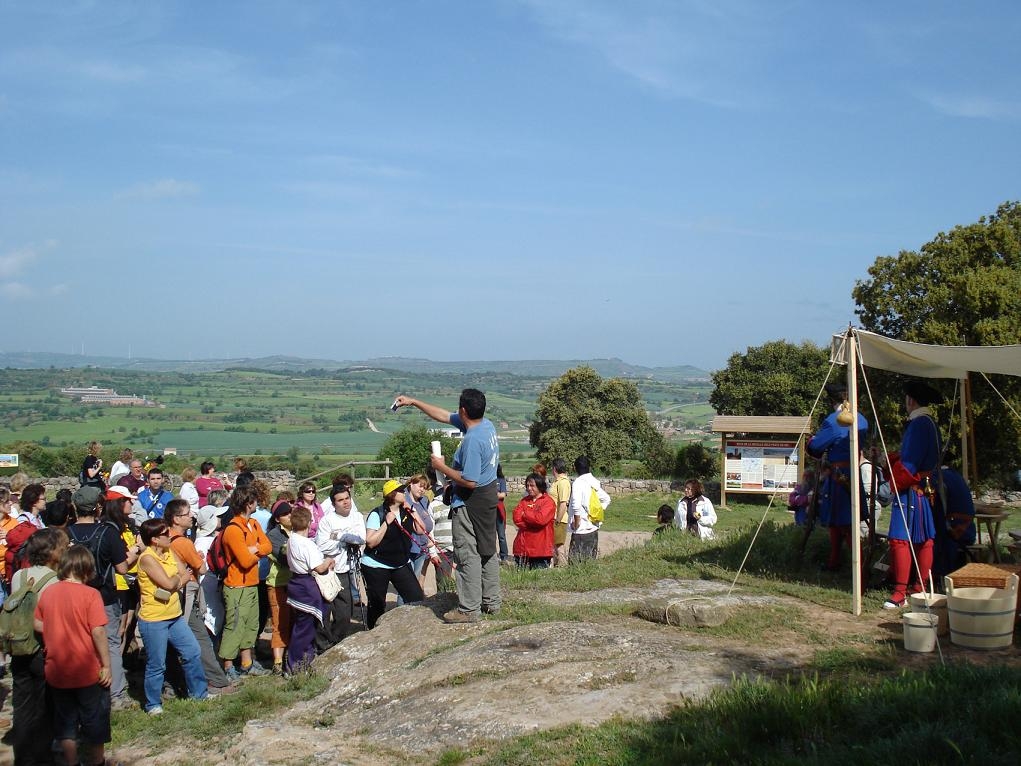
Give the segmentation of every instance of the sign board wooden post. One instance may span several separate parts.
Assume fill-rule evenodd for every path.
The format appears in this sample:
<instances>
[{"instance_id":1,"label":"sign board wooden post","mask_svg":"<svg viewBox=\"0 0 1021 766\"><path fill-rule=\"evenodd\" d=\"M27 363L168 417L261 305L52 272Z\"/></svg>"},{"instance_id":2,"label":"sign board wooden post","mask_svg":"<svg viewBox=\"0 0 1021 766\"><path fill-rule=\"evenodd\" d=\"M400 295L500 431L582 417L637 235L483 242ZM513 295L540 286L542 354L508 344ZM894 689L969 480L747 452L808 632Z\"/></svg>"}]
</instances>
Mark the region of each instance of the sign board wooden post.
<instances>
[{"instance_id":1,"label":"sign board wooden post","mask_svg":"<svg viewBox=\"0 0 1021 766\"><path fill-rule=\"evenodd\" d=\"M726 505L727 493L788 494L801 479L804 462L804 440L799 437L808 430L809 417L737 416L715 416L712 422L711 430L721 435L721 505ZM757 438L767 434L771 438Z\"/></svg>"}]
</instances>

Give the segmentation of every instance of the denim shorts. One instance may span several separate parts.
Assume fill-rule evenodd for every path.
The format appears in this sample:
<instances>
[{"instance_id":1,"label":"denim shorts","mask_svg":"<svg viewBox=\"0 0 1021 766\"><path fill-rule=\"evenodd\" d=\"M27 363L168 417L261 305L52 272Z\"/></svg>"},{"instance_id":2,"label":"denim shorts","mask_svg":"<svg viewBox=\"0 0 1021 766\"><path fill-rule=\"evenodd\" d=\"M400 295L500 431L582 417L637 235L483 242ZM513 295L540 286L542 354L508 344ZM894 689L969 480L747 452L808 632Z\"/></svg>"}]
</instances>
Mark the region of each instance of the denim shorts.
<instances>
[{"instance_id":1,"label":"denim shorts","mask_svg":"<svg viewBox=\"0 0 1021 766\"><path fill-rule=\"evenodd\" d=\"M80 725L80 735L83 742L92 745L101 745L111 741L110 709L111 704L109 689L96 684L87 687L68 689L50 687L54 708L54 739L78 739Z\"/></svg>"}]
</instances>

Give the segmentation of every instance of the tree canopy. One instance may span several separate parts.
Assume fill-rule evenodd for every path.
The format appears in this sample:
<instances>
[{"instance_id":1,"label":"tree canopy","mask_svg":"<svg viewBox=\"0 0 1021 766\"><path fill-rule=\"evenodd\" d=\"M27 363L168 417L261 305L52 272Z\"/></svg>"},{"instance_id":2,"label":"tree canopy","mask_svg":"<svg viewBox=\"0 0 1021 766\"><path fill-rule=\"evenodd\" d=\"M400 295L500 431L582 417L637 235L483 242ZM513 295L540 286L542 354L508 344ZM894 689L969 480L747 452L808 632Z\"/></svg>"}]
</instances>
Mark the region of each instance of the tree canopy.
<instances>
[{"instance_id":1,"label":"tree canopy","mask_svg":"<svg viewBox=\"0 0 1021 766\"><path fill-rule=\"evenodd\" d=\"M424 472L430 466L431 441L440 441L443 454L447 464L451 462L457 447L457 440L444 436L437 435L422 425L404 427L390 436L377 455L377 460L392 460L394 472L397 477L407 477Z\"/></svg>"},{"instance_id":2,"label":"tree canopy","mask_svg":"<svg viewBox=\"0 0 1021 766\"><path fill-rule=\"evenodd\" d=\"M897 339L922 343L948 345L1008 345L1021 343L1021 203L1009 202L1000 206L996 213L938 235L916 251L902 251L896 256L880 256L869 269L869 279L857 281L853 293L863 328ZM974 380L972 385L979 472L982 477L1015 470L1021 462L1021 424L992 389L981 380ZM1008 376L989 376L995 385L1017 408L1021 402L1021 380ZM900 398L901 379L891 375L873 375L874 388L896 403ZM952 416L952 402L936 410L944 429ZM933 381L950 398L953 394L953 384Z\"/></svg>"},{"instance_id":3,"label":"tree canopy","mask_svg":"<svg viewBox=\"0 0 1021 766\"><path fill-rule=\"evenodd\" d=\"M775 416L807 416L829 370L828 350L806 340L798 345L782 340L768 342L759 347L749 347L745 353L735 353L731 355L725 368L713 373L714 390L708 399L719 415Z\"/></svg>"},{"instance_id":4,"label":"tree canopy","mask_svg":"<svg viewBox=\"0 0 1021 766\"><path fill-rule=\"evenodd\" d=\"M579 454L588 456L595 471L610 472L620 460L644 458L647 448L660 453L661 439L650 421L638 388L633 382L618 378L604 379L589 366L581 366L568 371L548 385L539 396L535 415L530 428L530 444L536 448L538 458L547 463L558 456L570 464Z\"/></svg>"},{"instance_id":5,"label":"tree canopy","mask_svg":"<svg viewBox=\"0 0 1021 766\"><path fill-rule=\"evenodd\" d=\"M856 283L852 294L857 305L856 312L866 329L905 341L950 345L1005 345L1021 343L1021 203L1002 204L997 212L972 224L956 227L948 233L940 233L917 251L902 251L896 256L880 256L868 270L870 278Z\"/></svg>"}]
</instances>

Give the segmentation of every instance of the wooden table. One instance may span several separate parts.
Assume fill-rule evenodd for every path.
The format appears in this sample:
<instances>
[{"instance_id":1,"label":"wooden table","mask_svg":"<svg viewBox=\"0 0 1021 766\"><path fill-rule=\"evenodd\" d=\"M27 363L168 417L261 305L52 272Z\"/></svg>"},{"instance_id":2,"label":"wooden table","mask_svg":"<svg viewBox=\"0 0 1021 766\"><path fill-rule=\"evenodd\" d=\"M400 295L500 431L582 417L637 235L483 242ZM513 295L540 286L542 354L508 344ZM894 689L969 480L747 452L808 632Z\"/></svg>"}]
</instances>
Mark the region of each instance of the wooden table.
<instances>
[{"instance_id":1,"label":"wooden table","mask_svg":"<svg viewBox=\"0 0 1021 766\"><path fill-rule=\"evenodd\" d=\"M995 510L998 506L983 506L975 515L977 542L982 544L982 525L985 525L989 538L988 544L990 549L993 563L1001 563L998 547L998 539L1002 522L1010 516L1009 512L1001 510Z\"/></svg>"}]
</instances>

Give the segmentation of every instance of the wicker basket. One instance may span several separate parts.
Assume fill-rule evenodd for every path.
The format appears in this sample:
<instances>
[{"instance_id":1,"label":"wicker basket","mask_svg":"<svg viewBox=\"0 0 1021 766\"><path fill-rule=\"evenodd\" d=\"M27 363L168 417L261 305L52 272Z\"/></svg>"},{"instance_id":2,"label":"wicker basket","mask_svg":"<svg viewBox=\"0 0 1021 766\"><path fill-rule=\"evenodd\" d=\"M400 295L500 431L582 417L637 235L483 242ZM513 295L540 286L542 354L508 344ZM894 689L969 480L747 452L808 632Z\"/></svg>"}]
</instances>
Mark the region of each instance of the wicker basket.
<instances>
[{"instance_id":1,"label":"wicker basket","mask_svg":"<svg viewBox=\"0 0 1021 766\"><path fill-rule=\"evenodd\" d=\"M995 565L980 563L970 563L946 576L952 581L955 588L972 587L1006 588L1009 576L1013 574L1021 575L1021 566L1011 565Z\"/></svg>"}]
</instances>

